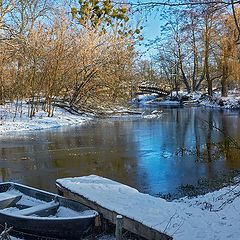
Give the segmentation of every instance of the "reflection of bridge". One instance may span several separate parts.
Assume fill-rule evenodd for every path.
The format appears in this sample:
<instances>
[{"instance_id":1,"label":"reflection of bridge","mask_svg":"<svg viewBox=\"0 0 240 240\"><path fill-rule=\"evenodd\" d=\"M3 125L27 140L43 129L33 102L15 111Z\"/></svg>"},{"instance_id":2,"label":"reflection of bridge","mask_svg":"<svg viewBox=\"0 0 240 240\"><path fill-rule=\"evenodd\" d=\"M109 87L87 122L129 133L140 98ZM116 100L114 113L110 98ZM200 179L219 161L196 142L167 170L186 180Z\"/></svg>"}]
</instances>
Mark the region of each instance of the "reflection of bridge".
<instances>
[{"instance_id":1,"label":"reflection of bridge","mask_svg":"<svg viewBox=\"0 0 240 240\"><path fill-rule=\"evenodd\" d=\"M138 89L139 89L138 93L140 94L149 93L155 93L162 97L169 95L171 93L172 89L168 87L164 86L158 86L160 87L152 86L139 86Z\"/></svg>"}]
</instances>

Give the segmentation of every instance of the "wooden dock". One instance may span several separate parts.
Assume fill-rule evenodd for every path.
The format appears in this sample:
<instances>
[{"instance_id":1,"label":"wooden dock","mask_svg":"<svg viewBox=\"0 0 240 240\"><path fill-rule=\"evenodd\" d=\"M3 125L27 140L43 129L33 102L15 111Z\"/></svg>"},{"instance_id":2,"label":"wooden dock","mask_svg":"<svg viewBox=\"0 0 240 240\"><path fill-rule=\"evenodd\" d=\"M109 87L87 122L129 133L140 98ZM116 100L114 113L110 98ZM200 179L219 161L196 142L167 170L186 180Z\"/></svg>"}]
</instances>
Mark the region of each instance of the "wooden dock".
<instances>
[{"instance_id":1,"label":"wooden dock","mask_svg":"<svg viewBox=\"0 0 240 240\"><path fill-rule=\"evenodd\" d=\"M150 240L168 240L173 238L155 228L154 226L152 227L136 219L134 215L126 214L126 203L133 201L135 206L141 206L140 198L138 199L138 195L145 195L140 193L135 189L131 188L127 186L113 181L108 179L93 175L85 177L72 178L58 179L56 182L56 186L59 192L59 193L83 204L99 212L102 217L106 219L115 224L116 224L117 215L121 215L123 218L123 228L133 233ZM114 201L114 206L119 203L118 207L111 207L111 201ZM139 208L136 208L136 212L140 210ZM166 224L168 224L168 219L166 219ZM129 190L131 194L127 194ZM159 225L158 221L155 225ZM154 197L147 195L152 198ZM101 201L98 200L101 198Z\"/></svg>"}]
</instances>

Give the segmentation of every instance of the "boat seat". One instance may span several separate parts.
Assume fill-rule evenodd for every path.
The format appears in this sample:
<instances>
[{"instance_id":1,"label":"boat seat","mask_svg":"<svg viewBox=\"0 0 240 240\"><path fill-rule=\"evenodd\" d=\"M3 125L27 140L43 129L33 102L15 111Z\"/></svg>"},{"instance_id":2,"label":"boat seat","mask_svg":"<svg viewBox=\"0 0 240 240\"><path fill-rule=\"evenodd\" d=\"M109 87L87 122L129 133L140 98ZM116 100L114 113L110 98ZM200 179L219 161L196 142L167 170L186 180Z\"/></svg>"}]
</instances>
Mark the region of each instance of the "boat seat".
<instances>
[{"instance_id":1,"label":"boat seat","mask_svg":"<svg viewBox=\"0 0 240 240\"><path fill-rule=\"evenodd\" d=\"M51 210L55 209L59 207L59 203L55 201L51 201L51 202L40 204L36 206L34 206L20 210L17 213L21 215L27 216L35 214L38 214L44 211Z\"/></svg>"},{"instance_id":2,"label":"boat seat","mask_svg":"<svg viewBox=\"0 0 240 240\"><path fill-rule=\"evenodd\" d=\"M3 208L9 207L13 205L20 200L22 196L21 194L17 195L15 195L5 192L1 193L0 194L0 209L5 209Z\"/></svg>"}]
</instances>

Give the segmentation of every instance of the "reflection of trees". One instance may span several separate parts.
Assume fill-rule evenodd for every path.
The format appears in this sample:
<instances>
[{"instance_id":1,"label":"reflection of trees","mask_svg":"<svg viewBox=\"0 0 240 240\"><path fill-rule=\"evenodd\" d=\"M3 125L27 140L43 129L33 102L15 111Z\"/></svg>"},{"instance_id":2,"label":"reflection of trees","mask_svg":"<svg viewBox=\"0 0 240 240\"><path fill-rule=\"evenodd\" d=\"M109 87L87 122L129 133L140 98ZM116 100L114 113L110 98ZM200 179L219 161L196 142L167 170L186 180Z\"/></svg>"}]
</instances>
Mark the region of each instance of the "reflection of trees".
<instances>
[{"instance_id":1,"label":"reflection of trees","mask_svg":"<svg viewBox=\"0 0 240 240\"><path fill-rule=\"evenodd\" d=\"M0 170L1 174L1 181L4 182L8 180L8 176L10 175L9 169L5 168L1 166ZM7 152L6 148L1 148L0 160L2 161L2 165L3 163L4 162L6 158Z\"/></svg>"},{"instance_id":2,"label":"reflection of trees","mask_svg":"<svg viewBox=\"0 0 240 240\"><path fill-rule=\"evenodd\" d=\"M235 140L230 135L230 131L233 124L225 114L221 111L214 110L214 115L212 110L208 111L204 110L203 114L199 114L199 110L195 115L193 111L194 118L193 123L194 135L196 144L195 148L191 147L184 146L182 151L186 154L193 155L197 155L197 161L204 162L210 162L219 160L224 159L229 166L236 165L236 157L239 153L239 149L236 148L237 144ZM208 170L212 172L211 168L211 164L208 164ZM179 150L177 153L179 154Z\"/></svg>"},{"instance_id":3,"label":"reflection of trees","mask_svg":"<svg viewBox=\"0 0 240 240\"><path fill-rule=\"evenodd\" d=\"M220 124L222 131L224 134L223 138L224 152L223 150L224 157L226 160L230 160L230 140L228 136L229 136L229 133L227 125L226 116L225 118L222 114L221 117L219 119Z\"/></svg>"},{"instance_id":4,"label":"reflection of trees","mask_svg":"<svg viewBox=\"0 0 240 240\"><path fill-rule=\"evenodd\" d=\"M11 178L17 179L17 181L48 190L54 190L55 178L95 174L110 178L135 187L142 190L143 186L150 190L154 181L166 181L169 186L182 179L195 179L203 174L207 177L215 176L215 170L222 170L222 165L217 165L221 160L225 160L227 168L233 168L240 169L239 152L225 135L216 130L215 126L223 130L226 135L232 135L232 127L236 125L235 133L240 127L234 122L238 120L232 120L222 112L215 110L206 111L200 108L179 108L177 109L165 109L162 118L133 121L121 121L103 122L76 128L68 128L64 131L48 131L27 136L22 140L14 139L12 147L7 145L0 145L0 156L4 163L0 165L2 178L7 181ZM23 161L22 157L27 157Z\"/></svg>"},{"instance_id":5,"label":"reflection of trees","mask_svg":"<svg viewBox=\"0 0 240 240\"><path fill-rule=\"evenodd\" d=\"M8 179L6 178L7 176L7 170L4 168L0 168L1 174L2 182L4 182Z\"/></svg>"},{"instance_id":6,"label":"reflection of trees","mask_svg":"<svg viewBox=\"0 0 240 240\"><path fill-rule=\"evenodd\" d=\"M33 134L29 134L24 137L18 135L4 139L4 143L0 147L0 157L1 161L0 165L3 181L13 181L28 184L28 185L42 188L43 182L47 180L44 175L49 175L48 171L51 167L50 161L45 161L47 155L48 155L46 143L46 140L38 141L38 137ZM49 184L47 181L47 185Z\"/></svg>"},{"instance_id":7,"label":"reflection of trees","mask_svg":"<svg viewBox=\"0 0 240 240\"><path fill-rule=\"evenodd\" d=\"M40 132L27 135L22 139L17 137L9 144L0 146L0 157L5 160L0 166L3 181L9 179L43 189L54 191L55 181L57 178L73 176L79 176L92 174L96 174L110 178L136 187L138 183L136 179L137 152L135 150L135 145L132 134L132 125L131 121L121 123L112 121L112 123L104 123L93 125L88 125L77 128L69 128L64 131L52 131Z\"/></svg>"},{"instance_id":8,"label":"reflection of trees","mask_svg":"<svg viewBox=\"0 0 240 240\"><path fill-rule=\"evenodd\" d=\"M194 108L193 115L194 113L193 117L194 121L193 119L193 126L194 126L193 128L195 137L196 149L196 154L198 158L200 155L201 150L200 147L201 142L199 129L201 128L199 127L201 124Z\"/></svg>"},{"instance_id":9,"label":"reflection of trees","mask_svg":"<svg viewBox=\"0 0 240 240\"><path fill-rule=\"evenodd\" d=\"M127 184L133 185L132 182L136 183L135 176L137 161L137 152L135 152L135 144L133 139L132 128L133 127L131 121L123 122L113 121L109 123L102 122L99 124L87 125L68 132L64 132L61 138L55 139L50 137L48 141L52 141L50 156L53 161L54 167L59 169L61 176L59 177L74 176L78 176L95 174L110 178Z\"/></svg>"},{"instance_id":10,"label":"reflection of trees","mask_svg":"<svg viewBox=\"0 0 240 240\"><path fill-rule=\"evenodd\" d=\"M191 114L189 110L190 109L184 109L187 111L183 111L183 109L179 108L177 109L176 110L176 128L177 144L181 149L185 147L185 144L187 136L188 136L187 133L190 127L191 123Z\"/></svg>"},{"instance_id":11,"label":"reflection of trees","mask_svg":"<svg viewBox=\"0 0 240 240\"><path fill-rule=\"evenodd\" d=\"M175 152L177 148L178 149L182 149L186 147L187 144L188 146L189 141L189 137L191 134L191 129L192 113L191 109L185 108L187 109L181 108L177 108L173 109L169 109L165 112L167 112L167 119L161 122L162 126L162 130L163 138L171 138L176 140L174 141L171 140L171 145L169 145L167 150L170 151Z\"/></svg>"},{"instance_id":12,"label":"reflection of trees","mask_svg":"<svg viewBox=\"0 0 240 240\"><path fill-rule=\"evenodd\" d=\"M174 127L175 131L168 129L169 133L176 137L176 144L172 143L174 147L171 155L167 156L167 158L177 156L182 157L185 155L196 156L196 162L210 163L206 165L207 171L213 175L214 170L211 163L220 160L225 160L228 166L236 166L240 164L236 157L239 152L234 146L235 142L231 140L230 133L231 128L235 122L230 121L229 117L225 115L225 111L211 110L198 109L197 109L185 110L178 109L169 113L167 121L176 122L176 125L172 124L172 127Z\"/></svg>"},{"instance_id":13,"label":"reflection of trees","mask_svg":"<svg viewBox=\"0 0 240 240\"><path fill-rule=\"evenodd\" d=\"M206 146L207 152L208 162L211 162L212 160L211 156L212 148L212 139L213 123L213 118L212 111L209 111L208 118L208 127L207 131Z\"/></svg>"}]
</instances>

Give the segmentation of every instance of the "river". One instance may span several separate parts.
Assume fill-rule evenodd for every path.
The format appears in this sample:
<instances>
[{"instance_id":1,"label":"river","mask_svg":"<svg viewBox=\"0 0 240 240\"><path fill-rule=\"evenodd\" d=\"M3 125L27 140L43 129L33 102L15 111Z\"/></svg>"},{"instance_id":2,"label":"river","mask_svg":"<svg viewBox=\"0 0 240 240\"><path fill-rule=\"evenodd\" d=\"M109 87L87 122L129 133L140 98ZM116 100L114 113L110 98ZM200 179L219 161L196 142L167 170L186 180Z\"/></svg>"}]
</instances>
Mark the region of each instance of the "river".
<instances>
[{"instance_id":1,"label":"river","mask_svg":"<svg viewBox=\"0 0 240 240\"><path fill-rule=\"evenodd\" d=\"M94 174L109 178L131 186L142 192L157 196L161 193L174 193L179 185L196 184L201 178L213 179L220 174L236 169L240 170L239 151L228 136L240 142L240 111L223 110L200 107L168 108L154 107L164 112L157 118L142 118L137 116L119 117L95 120L82 126L75 126L39 131L12 134L8 136L1 137L0 152L0 181L12 181L50 191L55 192L55 180L59 178Z\"/></svg>"}]
</instances>

